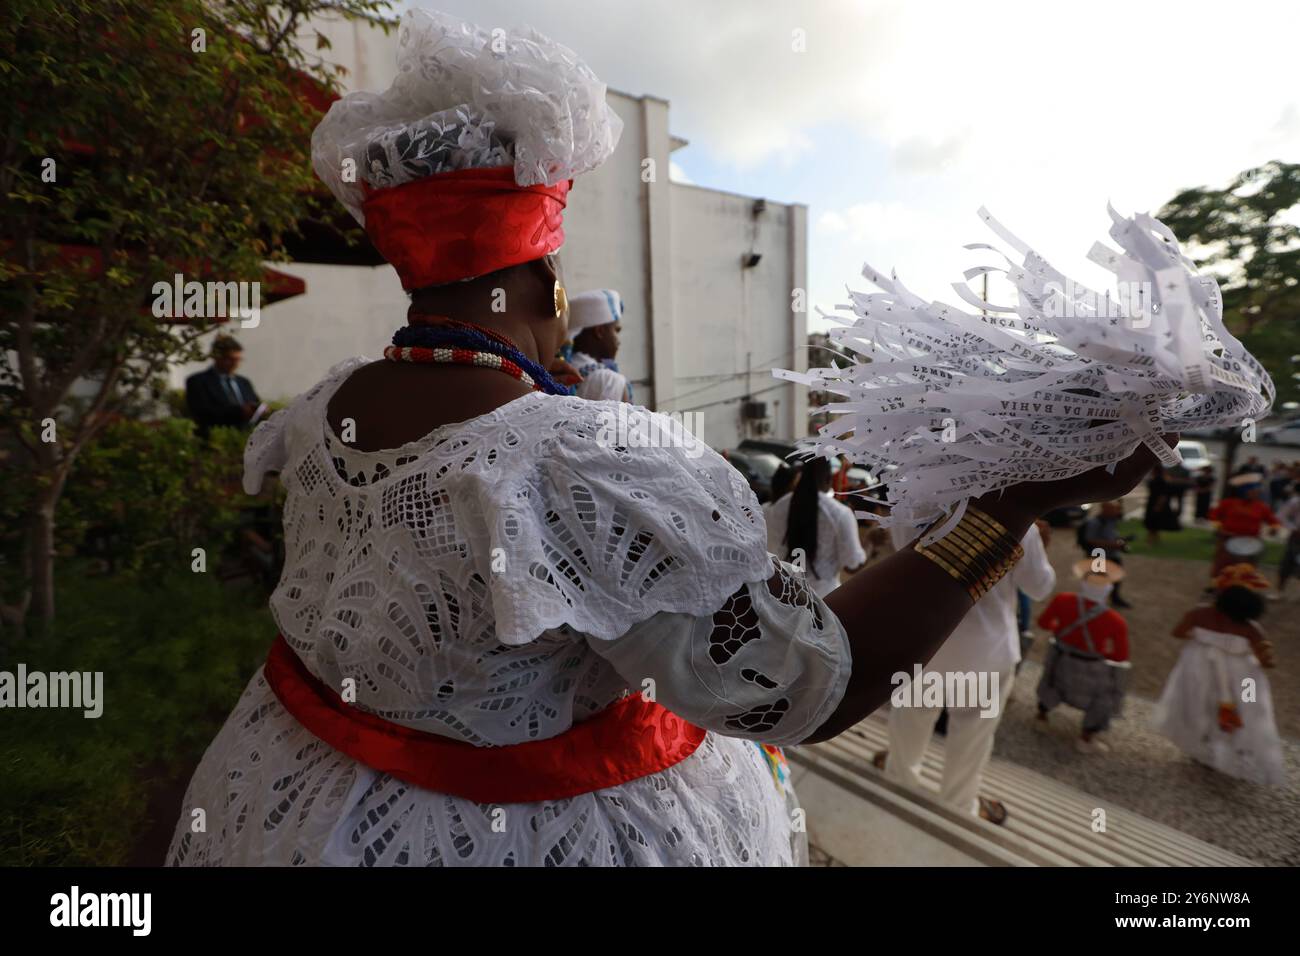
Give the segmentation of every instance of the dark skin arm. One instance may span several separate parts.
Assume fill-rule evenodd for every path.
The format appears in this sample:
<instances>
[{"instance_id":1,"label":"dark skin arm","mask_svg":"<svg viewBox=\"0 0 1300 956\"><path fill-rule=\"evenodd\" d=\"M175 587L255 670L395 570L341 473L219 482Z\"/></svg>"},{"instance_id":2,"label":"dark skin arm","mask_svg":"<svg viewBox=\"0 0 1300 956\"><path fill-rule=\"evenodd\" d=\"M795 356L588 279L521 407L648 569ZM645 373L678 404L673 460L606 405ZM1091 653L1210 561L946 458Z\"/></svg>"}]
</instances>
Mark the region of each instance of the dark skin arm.
<instances>
[{"instance_id":1,"label":"dark skin arm","mask_svg":"<svg viewBox=\"0 0 1300 956\"><path fill-rule=\"evenodd\" d=\"M879 708L891 696L894 673L911 673L915 664L928 662L974 604L964 587L938 566L909 547L855 575L828 596L825 603L837 615L849 638L853 665L846 692L837 709L805 743L822 742L840 734ZM1119 498L1135 487L1151 468L1156 459L1145 447L1141 447L1110 475L1100 468L1063 481L1025 484L979 498L973 504L1002 524L1019 541L1036 518L1055 507Z\"/></svg>"},{"instance_id":2,"label":"dark skin arm","mask_svg":"<svg viewBox=\"0 0 1300 956\"><path fill-rule=\"evenodd\" d=\"M827 740L863 719L889 698L892 674L929 660L973 605L965 589L929 560L907 549L854 575L832 594L827 604L844 625L852 649L853 669L844 700L810 741ZM354 372L330 398L328 422L338 435L346 417L355 423L355 447L364 450L396 447L446 423L466 420L528 393L521 383L492 370L462 366L424 366L380 361ZM541 260L498 274L417 294L412 311L453 316L486 325L510 337L529 358L549 362L566 334L566 319L548 314L555 273ZM977 501L976 505L1003 524L1018 541L1037 517L1057 506L1115 499L1132 489L1154 464L1155 458L1142 447L1111 475L1099 468L1067 481L1023 484ZM489 307L497 288L505 290L511 311L501 316ZM922 594L922 602L907 599Z\"/></svg>"}]
</instances>

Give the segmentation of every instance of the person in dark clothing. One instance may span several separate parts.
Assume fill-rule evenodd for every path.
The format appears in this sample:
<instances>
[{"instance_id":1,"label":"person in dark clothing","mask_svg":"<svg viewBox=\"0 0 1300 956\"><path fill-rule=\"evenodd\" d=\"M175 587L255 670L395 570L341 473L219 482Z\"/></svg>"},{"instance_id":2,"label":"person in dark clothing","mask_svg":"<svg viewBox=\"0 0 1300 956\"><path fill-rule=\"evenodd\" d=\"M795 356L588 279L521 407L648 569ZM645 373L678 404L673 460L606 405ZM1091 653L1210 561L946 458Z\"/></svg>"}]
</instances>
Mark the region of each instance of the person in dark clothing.
<instances>
[{"instance_id":1,"label":"person in dark clothing","mask_svg":"<svg viewBox=\"0 0 1300 956\"><path fill-rule=\"evenodd\" d=\"M1153 470L1147 485L1148 493L1143 522L1146 529L1148 545L1153 547L1159 545L1159 534L1163 531L1181 531L1181 524L1179 514L1181 507L1181 497L1186 485L1182 480L1169 473L1158 464Z\"/></svg>"},{"instance_id":2,"label":"person in dark clothing","mask_svg":"<svg viewBox=\"0 0 1300 956\"><path fill-rule=\"evenodd\" d=\"M1268 481L1268 501L1275 513L1293 493L1293 481L1290 468L1280 461L1273 464Z\"/></svg>"},{"instance_id":3,"label":"person in dark clothing","mask_svg":"<svg viewBox=\"0 0 1300 956\"><path fill-rule=\"evenodd\" d=\"M232 337L220 336L212 343L212 367L188 377L186 381L186 401L191 417L197 422L199 434L206 436L213 426L241 427L256 423L262 404L251 382L245 377L234 374L242 359L242 346Z\"/></svg>"},{"instance_id":4,"label":"person in dark clothing","mask_svg":"<svg viewBox=\"0 0 1300 956\"><path fill-rule=\"evenodd\" d=\"M1208 514L1211 506L1215 482L1214 469L1210 466L1206 466L1197 473L1195 480L1195 518L1199 521L1208 521Z\"/></svg>"},{"instance_id":5,"label":"person in dark clothing","mask_svg":"<svg viewBox=\"0 0 1300 956\"><path fill-rule=\"evenodd\" d=\"M1086 557L1093 558L1096 550L1104 552L1106 561L1122 566L1121 553L1127 549L1128 541L1119 534L1119 523L1123 515L1122 503L1118 500L1102 503L1099 513L1080 526L1077 536L1077 541ZM1110 602L1114 607L1124 609L1132 606L1119 594L1119 585L1117 580L1110 593Z\"/></svg>"},{"instance_id":6,"label":"person in dark clothing","mask_svg":"<svg viewBox=\"0 0 1300 956\"><path fill-rule=\"evenodd\" d=\"M1237 476L1250 473L1255 473L1262 474L1266 471L1257 456L1251 456L1245 463L1239 466L1232 472L1232 476Z\"/></svg>"}]
</instances>

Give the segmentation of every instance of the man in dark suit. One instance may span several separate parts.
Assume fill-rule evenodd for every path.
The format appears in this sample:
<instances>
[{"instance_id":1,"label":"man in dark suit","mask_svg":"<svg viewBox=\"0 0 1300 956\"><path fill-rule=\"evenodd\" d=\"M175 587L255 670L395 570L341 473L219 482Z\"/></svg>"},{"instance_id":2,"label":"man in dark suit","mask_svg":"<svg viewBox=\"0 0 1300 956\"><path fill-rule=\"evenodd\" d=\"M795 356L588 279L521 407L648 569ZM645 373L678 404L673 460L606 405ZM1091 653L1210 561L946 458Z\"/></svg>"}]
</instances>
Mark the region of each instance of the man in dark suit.
<instances>
[{"instance_id":1,"label":"man in dark suit","mask_svg":"<svg viewBox=\"0 0 1300 956\"><path fill-rule=\"evenodd\" d=\"M248 378L234 374L242 359L242 346L232 337L220 336L213 342L212 353L213 365L208 369L190 376L186 379L186 400L191 415L198 424L200 435L206 435L213 426L229 426L242 427L252 422L262 403Z\"/></svg>"}]
</instances>

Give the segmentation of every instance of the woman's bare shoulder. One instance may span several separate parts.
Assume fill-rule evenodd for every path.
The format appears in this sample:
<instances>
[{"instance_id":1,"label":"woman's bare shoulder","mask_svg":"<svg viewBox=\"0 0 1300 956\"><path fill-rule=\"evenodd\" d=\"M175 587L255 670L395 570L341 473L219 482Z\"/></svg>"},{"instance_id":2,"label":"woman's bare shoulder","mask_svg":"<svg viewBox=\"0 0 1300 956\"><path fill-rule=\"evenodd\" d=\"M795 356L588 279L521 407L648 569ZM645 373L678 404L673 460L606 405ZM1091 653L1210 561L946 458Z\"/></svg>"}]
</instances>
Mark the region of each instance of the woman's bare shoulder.
<instances>
[{"instance_id":1,"label":"woman's bare shoulder","mask_svg":"<svg viewBox=\"0 0 1300 956\"><path fill-rule=\"evenodd\" d=\"M452 365L421 365L380 360L359 367L340 384L328 402L327 421L336 434L341 433L346 420L351 420L355 437L353 447L363 452L398 447L421 438L440 427L476 418L531 392L526 385L496 370Z\"/></svg>"}]
</instances>

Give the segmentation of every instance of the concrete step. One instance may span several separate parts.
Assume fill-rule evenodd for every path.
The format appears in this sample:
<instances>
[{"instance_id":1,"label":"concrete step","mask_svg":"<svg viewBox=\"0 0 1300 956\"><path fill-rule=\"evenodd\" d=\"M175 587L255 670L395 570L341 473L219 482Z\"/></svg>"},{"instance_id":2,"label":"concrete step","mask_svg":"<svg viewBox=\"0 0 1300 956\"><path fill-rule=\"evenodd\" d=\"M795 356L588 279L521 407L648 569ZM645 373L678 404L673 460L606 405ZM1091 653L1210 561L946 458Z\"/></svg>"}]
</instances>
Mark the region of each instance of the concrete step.
<instances>
[{"instance_id":1,"label":"concrete step","mask_svg":"<svg viewBox=\"0 0 1300 956\"><path fill-rule=\"evenodd\" d=\"M833 740L819 745L786 748L792 763L833 782L837 787L892 813L895 817L956 849L973 860L991 865L1171 866L1252 866L1249 860L1025 768L994 757L986 767L982 792L1001 800L1009 810L1006 825L1000 827L948 807L937 800L943 757L943 738L935 735L926 751L921 774L928 791L919 793L893 783L871 765L872 756L889 745L884 718L874 715ZM1105 811L1105 831L1093 830L1094 810ZM816 816L825 808L809 807L810 831ZM835 846L820 847L834 857Z\"/></svg>"}]
</instances>

